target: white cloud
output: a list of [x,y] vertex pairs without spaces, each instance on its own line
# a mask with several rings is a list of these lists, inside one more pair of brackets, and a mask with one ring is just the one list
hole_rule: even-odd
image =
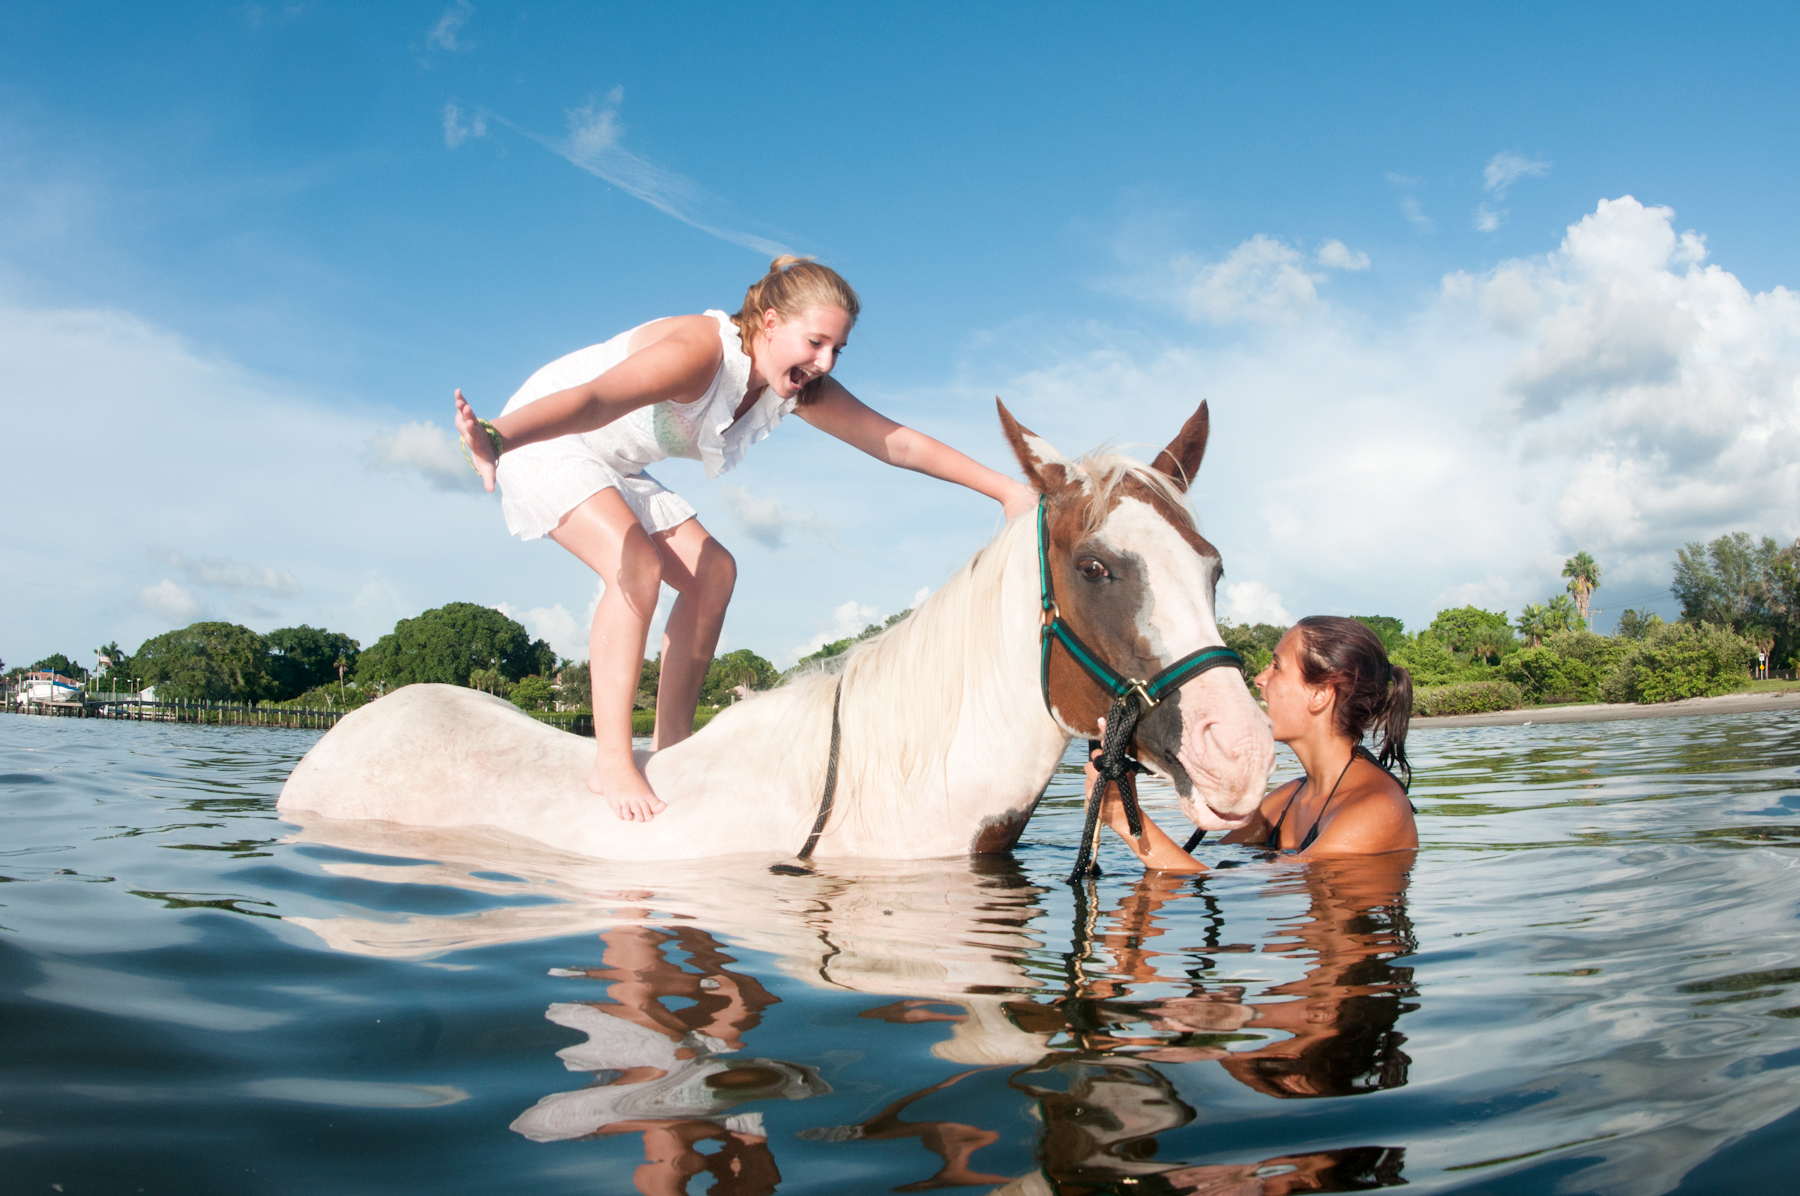
[[560,603],[547,607],[538,607],[522,610],[502,601],[494,605],[495,609],[523,624],[534,638],[546,640],[561,657],[579,660],[587,655],[587,624],[578,624],[574,616]]
[[919,589],[913,596],[909,603],[909,609],[915,610],[927,600],[933,591],[931,587],[927,586]]
[[[1604,564],[1609,589],[1631,594],[1665,590],[1677,547],[1739,528],[1788,540],[1800,534],[1800,295],[1781,287],[1757,294],[1708,259],[1704,237],[1677,229],[1673,212],[1624,197],[1598,203],[1550,252],[1444,278],[1436,298],[1377,323],[1321,305],[1303,325],[1271,323],[1258,337],[1148,339],[1139,331],[1061,330],[1062,356],[1036,368],[970,385],[968,399],[999,391],[1028,425],[1069,451],[1104,438],[1156,443],[1172,434],[1203,392],[1211,401],[1212,443],[1193,493],[1208,536],[1223,551],[1228,577],[1256,577],[1291,613],[1394,614],[1422,626],[1440,603],[1516,607],[1562,589],[1557,573],[1568,554],[1587,549]],[[1129,403],[1095,404],[1100,395],[1130,395]]]
[[447,148],[456,149],[470,137],[481,138],[487,135],[485,114],[478,110],[470,114],[468,125],[462,124],[462,110],[456,102],[450,102],[445,105],[443,120],[443,136]]
[[1292,323],[1318,305],[1316,285],[1325,277],[1307,270],[1308,259],[1299,250],[1277,239],[1258,233],[1216,262],[1204,264],[1195,269],[1187,293],[1188,316],[1195,320],[1221,324],[1237,322]]
[[1328,240],[1321,247],[1315,258],[1320,265],[1330,268],[1351,271],[1360,271],[1369,269],[1371,263],[1367,252],[1352,251],[1340,240]]
[[414,421],[370,438],[368,446],[374,464],[383,471],[420,476],[436,489],[454,492],[484,492],[478,476],[464,457],[461,442],[455,434],[431,421]]
[[1510,151],[1502,151],[1489,160],[1484,172],[1484,190],[1493,198],[1493,202],[1482,202],[1477,208],[1473,218],[1473,227],[1479,231],[1490,232],[1497,230],[1508,214],[1508,210],[1500,204],[1513,184],[1522,178],[1547,176],[1553,164],[1545,160],[1530,159]]
[[171,580],[165,579],[140,591],[140,602],[145,609],[162,618],[178,624],[191,623],[201,610],[200,604],[186,589]]
[[719,495],[738,520],[750,538],[774,551],[786,547],[788,533],[793,532],[829,539],[833,530],[832,525],[811,512],[789,511],[778,496],[758,497],[746,488],[728,485],[719,487]]
[[491,112],[487,115],[579,167],[675,219],[711,235],[771,257],[790,252],[782,243],[732,227],[736,222],[728,204],[683,175],[667,169],[622,147],[624,128],[619,116],[624,87],[615,85],[603,103],[592,102],[567,112],[568,134],[562,141],[544,137]]
[[246,562],[219,558],[190,558],[166,549],[150,553],[153,562],[180,571],[190,583],[212,589],[241,592],[258,592],[281,598],[292,597],[301,593],[301,585],[292,573]]
[[809,655],[829,643],[855,635],[876,619],[879,612],[877,607],[849,600],[832,609],[832,623],[824,630],[820,631],[804,644],[792,650],[788,662]]
[[1418,200],[1413,196],[1409,195],[1401,197],[1400,206],[1403,216],[1419,231],[1428,233],[1435,231],[1435,222],[1425,214]]
[[1249,624],[1264,623],[1282,627],[1288,627],[1295,621],[1283,604],[1282,596],[1258,580],[1225,584],[1225,601],[1220,613],[1226,619],[1237,624]]
[[465,51],[474,48],[474,43],[460,36],[462,28],[473,14],[474,9],[469,0],[456,0],[442,15],[427,36],[427,46],[451,52]]
[[1553,164],[1548,161],[1531,159],[1510,151],[1504,151],[1493,156],[1484,170],[1484,190],[1502,199],[1510,187],[1521,178],[1547,176]]

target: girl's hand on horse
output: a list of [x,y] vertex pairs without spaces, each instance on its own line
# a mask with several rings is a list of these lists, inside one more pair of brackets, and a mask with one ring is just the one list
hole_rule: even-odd
[[455,392],[455,424],[465,451],[488,492],[494,492],[496,479],[497,461],[492,440],[480,426],[473,410],[458,388]]

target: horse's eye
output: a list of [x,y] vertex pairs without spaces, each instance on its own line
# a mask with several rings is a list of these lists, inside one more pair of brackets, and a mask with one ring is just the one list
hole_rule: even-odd
[[1095,582],[1109,580],[1111,576],[1110,572],[1104,564],[1092,558],[1084,558],[1077,562],[1077,568],[1086,581]]

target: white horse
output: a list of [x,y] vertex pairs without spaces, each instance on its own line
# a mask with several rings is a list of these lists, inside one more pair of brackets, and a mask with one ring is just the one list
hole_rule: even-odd
[[[1093,737],[1112,699],[1059,647],[1040,690],[1041,614],[1037,518],[1015,518],[907,620],[846,654],[836,673],[814,673],[725,709],[696,736],[647,758],[646,777],[669,807],[650,822],[621,822],[584,786],[591,744],[534,720],[501,699],[452,685],[410,685],[346,717],[307,754],[283,787],[278,810],[431,827],[488,826],[591,857],[616,860],[697,859],[744,853],[794,855],[806,842],[820,810],[838,725],[834,802],[815,851],[818,858],[919,859],[1008,850],[1016,841],[1072,737]],[[1197,531],[1183,495],[1205,452],[1209,417],[1204,403],[1151,467],[1111,453],[1069,461],[999,408],[1002,425],[1028,478],[1045,495],[1048,567],[1063,618],[1116,672],[1146,679],[1192,651],[1222,644],[1213,610],[1220,555]],[[1172,783],[1192,819],[1201,802],[1223,816],[1246,814],[1262,797],[1275,760],[1270,725],[1236,670],[1204,671],[1145,715],[1135,730],[1139,756]]]

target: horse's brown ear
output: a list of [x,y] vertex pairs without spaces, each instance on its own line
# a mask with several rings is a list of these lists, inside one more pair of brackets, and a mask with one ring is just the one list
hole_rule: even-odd
[[1040,437],[1018,423],[997,396],[996,401],[999,418],[1004,432],[1029,482],[1041,493],[1049,493],[1066,484],[1068,464],[1067,459]]
[[1203,400],[1198,409],[1186,422],[1177,436],[1154,460],[1153,467],[1172,479],[1177,487],[1185,492],[1198,472],[1209,436],[1209,415],[1207,403]]

